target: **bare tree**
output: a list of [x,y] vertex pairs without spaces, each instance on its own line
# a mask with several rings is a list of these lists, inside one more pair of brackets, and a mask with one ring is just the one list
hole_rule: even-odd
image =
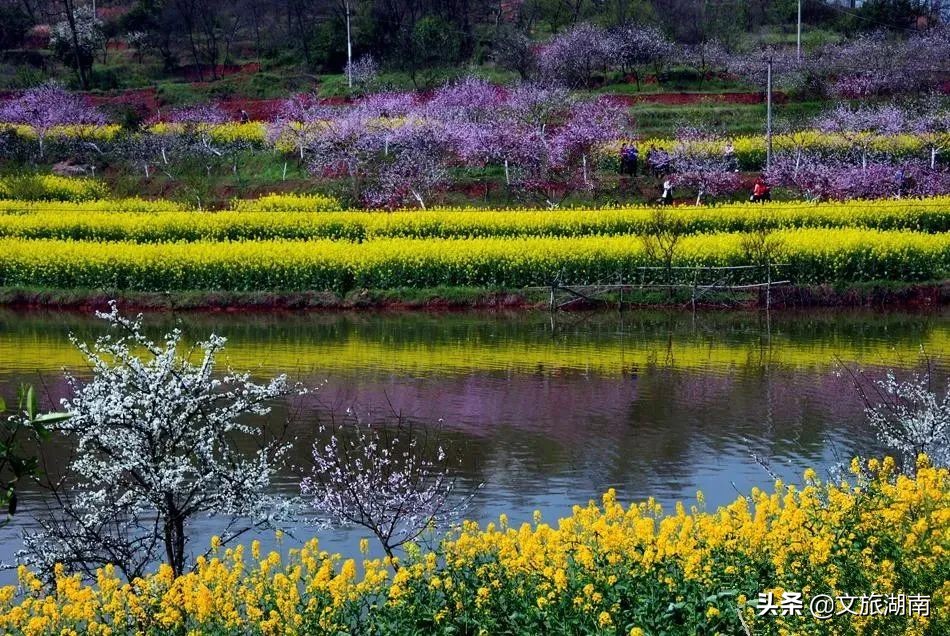
[[461,493],[438,431],[415,427],[400,417],[395,427],[375,428],[352,417],[348,425],[331,428],[329,440],[324,446],[316,445],[313,450],[313,473],[302,482],[302,493],[310,499],[316,511],[327,516],[335,524],[365,527],[377,538],[387,555],[393,559],[396,549],[417,539],[430,527],[457,522],[475,492]]
[[668,287],[668,295],[672,297],[672,286],[673,282],[672,269],[678,246],[684,233],[683,223],[681,219],[676,218],[671,211],[663,207],[658,207],[653,210],[650,221],[641,235],[645,252],[650,260],[660,264],[665,273]]
[[753,230],[743,235],[740,241],[741,249],[750,263],[764,267],[768,267],[775,264],[777,257],[781,252],[784,243],[781,237],[775,235],[772,227],[767,226],[764,216]]

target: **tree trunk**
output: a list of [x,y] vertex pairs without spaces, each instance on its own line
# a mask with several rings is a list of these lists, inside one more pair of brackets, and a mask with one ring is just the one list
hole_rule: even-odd
[[76,66],[80,81],[81,86],[84,90],[88,90],[89,86],[89,82],[84,69],[79,44],[78,33],[75,20],[73,4],[72,0],[63,0],[63,4],[66,12],[67,21],[70,28],[72,39]]
[[166,556],[166,562],[172,569],[175,576],[180,576],[184,569],[184,553],[185,543],[184,518],[178,509],[172,494],[165,493],[165,520],[163,526],[163,537]]

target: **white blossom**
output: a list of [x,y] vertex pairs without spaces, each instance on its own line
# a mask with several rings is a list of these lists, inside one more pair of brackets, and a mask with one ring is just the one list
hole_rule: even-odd
[[399,427],[378,429],[352,419],[348,426],[333,430],[326,444],[315,444],[313,451],[314,467],[311,475],[302,482],[302,492],[311,499],[312,507],[335,524],[361,526],[371,531],[389,556],[393,558],[395,549],[420,537],[427,529],[456,522],[475,493],[460,493],[450,469],[446,454],[436,432],[417,429],[400,421]]
[[[140,316],[131,320],[120,315],[114,301],[109,312],[99,314],[119,335],[108,334],[90,345],[71,338],[90,364],[93,376],[87,383],[66,375],[73,394],[61,404],[72,416],[57,430],[76,446],[66,485],[55,491],[61,510],[40,521],[41,531],[25,536],[26,549],[20,555],[27,563],[45,569],[58,562],[89,573],[101,564],[113,562],[130,578],[161,559],[179,573],[187,566],[188,522],[202,514],[224,515],[231,520],[222,536],[223,542],[257,525],[272,523],[287,512],[286,501],[270,493],[271,479],[282,464],[289,445],[263,439],[262,425],[249,423],[269,414],[273,399],[290,394],[292,388],[283,374],[262,385],[252,381],[248,374],[230,372],[216,377],[215,360],[227,340],[214,335],[182,353],[182,332],[176,328],[157,344],[143,334]],[[243,451],[239,443],[249,438],[258,440],[256,452]]]
[[916,375],[905,381],[898,381],[893,372],[889,371],[884,378],[873,385],[878,398],[873,404],[869,399],[866,411],[870,422],[876,431],[880,441],[889,448],[899,452],[905,468],[912,469],[919,454],[926,454],[936,466],[950,466],[950,386],[944,389],[942,398],[933,387],[932,374]]

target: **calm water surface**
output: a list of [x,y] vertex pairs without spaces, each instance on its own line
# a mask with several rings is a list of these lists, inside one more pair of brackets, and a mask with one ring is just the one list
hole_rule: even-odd
[[[551,521],[613,486],[627,502],[654,496],[669,507],[677,500],[690,502],[701,489],[712,508],[758,486],[769,486],[770,478],[750,456],[750,450],[771,458],[773,471],[795,482],[807,466],[826,469],[853,455],[881,452],[864,422],[860,400],[836,360],[878,375],[886,368],[916,369],[922,351],[939,356],[937,373],[946,378],[950,336],[950,314],[839,313],[774,314],[769,321],[757,314],[703,314],[617,313],[561,315],[464,313],[460,314],[150,315],[145,320],[157,337],[176,325],[196,339],[214,331],[229,338],[225,359],[237,370],[250,370],[260,380],[279,372],[319,389],[313,396],[276,406],[268,425],[277,426],[293,413],[294,465],[306,466],[317,423],[351,408],[369,420],[390,418],[393,410],[427,426],[441,422],[450,444],[461,456],[464,483],[484,484],[467,516],[487,522],[506,512],[514,522],[528,520],[536,509]],[[21,381],[40,386],[49,405],[66,395],[63,369],[82,377],[88,375],[82,358],[68,340],[70,332],[87,341],[104,332],[100,321],[81,314],[0,311],[0,394],[11,398]],[[9,562],[20,545],[19,536],[46,507],[41,490],[25,490],[15,520],[0,530],[0,559]],[[319,532],[324,548],[355,554],[360,531],[336,530]],[[196,549],[223,526],[217,518],[196,521]],[[56,442],[46,450],[50,467],[62,465],[69,450]],[[288,468],[275,488],[297,493],[299,474]],[[306,538],[314,530],[300,527],[295,535]]]

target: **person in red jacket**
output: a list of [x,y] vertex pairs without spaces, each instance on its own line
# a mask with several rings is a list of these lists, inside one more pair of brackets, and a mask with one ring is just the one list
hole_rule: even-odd
[[752,194],[749,201],[758,202],[772,201],[769,187],[761,176],[756,179],[754,184]]

